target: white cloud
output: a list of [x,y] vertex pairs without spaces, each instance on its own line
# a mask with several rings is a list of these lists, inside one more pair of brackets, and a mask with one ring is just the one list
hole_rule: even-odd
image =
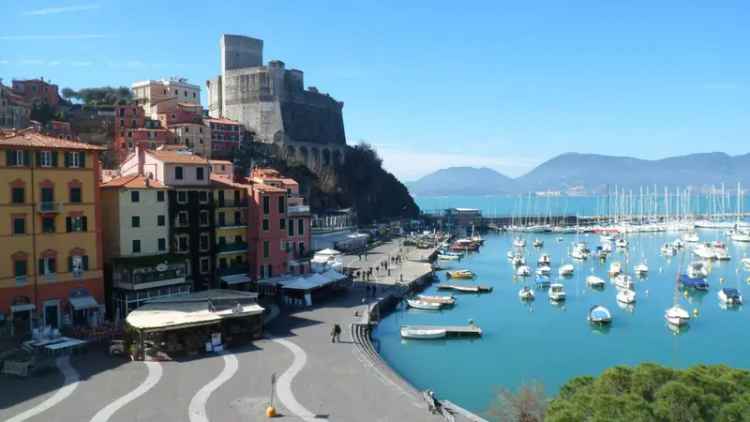
[[72,40],[95,39],[108,38],[108,35],[100,34],[60,34],[56,35],[0,35],[0,40],[11,41],[47,40]]
[[51,7],[39,9],[32,10],[24,12],[23,15],[32,16],[40,16],[56,14],[65,13],[84,11],[98,9],[101,7],[97,4],[85,4],[83,5],[77,5],[65,6]]
[[373,144],[383,161],[383,166],[403,181],[412,181],[437,170],[448,167],[457,166],[488,167],[510,177],[516,177],[526,173],[536,165],[543,161],[542,158],[533,158],[517,155],[506,154],[500,155],[489,152],[485,155],[479,155],[472,153],[460,153],[437,151],[417,151],[395,147],[390,144]]

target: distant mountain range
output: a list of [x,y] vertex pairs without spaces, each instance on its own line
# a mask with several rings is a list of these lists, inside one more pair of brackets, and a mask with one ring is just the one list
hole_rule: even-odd
[[633,158],[590,154],[567,153],[544,162],[525,175],[513,179],[488,168],[456,167],[442,169],[406,184],[411,194],[424,196],[453,195],[493,195],[545,191],[588,193],[605,192],[616,185],[628,189],[656,185],[660,188],[667,186],[691,186],[697,189],[725,183],[727,188],[734,189],[734,184],[740,182],[745,186],[750,186],[750,154],[734,156],[719,152],[694,154],[655,160],[646,160]]

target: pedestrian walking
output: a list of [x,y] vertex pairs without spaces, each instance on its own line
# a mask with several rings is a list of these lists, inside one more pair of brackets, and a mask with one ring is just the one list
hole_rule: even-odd
[[334,327],[334,334],[333,339],[336,340],[332,342],[340,342],[340,337],[342,329],[341,328],[339,324],[335,324]]

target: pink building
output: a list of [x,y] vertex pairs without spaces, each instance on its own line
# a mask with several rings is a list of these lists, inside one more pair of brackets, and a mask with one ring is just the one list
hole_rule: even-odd
[[224,158],[228,158],[232,156],[233,152],[237,150],[244,136],[244,129],[241,123],[227,119],[204,119],[204,124],[210,129],[211,135],[211,157]]
[[60,98],[57,85],[44,80],[44,78],[38,78],[40,79],[18,80],[12,80],[12,88],[18,95],[22,96],[25,101],[30,104],[47,104],[53,107],[57,106],[60,101]]

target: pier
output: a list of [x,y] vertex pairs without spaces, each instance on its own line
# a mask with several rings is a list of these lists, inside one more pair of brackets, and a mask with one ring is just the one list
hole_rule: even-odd
[[482,336],[482,329],[478,326],[474,324],[468,324],[470,325],[454,326],[432,325],[412,325],[404,326],[411,329],[420,330],[444,330],[447,336]]

